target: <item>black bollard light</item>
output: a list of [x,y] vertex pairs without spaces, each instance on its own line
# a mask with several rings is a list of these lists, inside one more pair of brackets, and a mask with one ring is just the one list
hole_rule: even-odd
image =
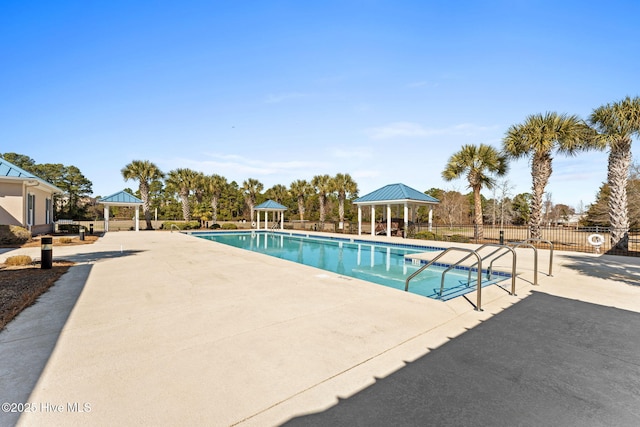
[[501,230],[499,232],[499,243],[500,245],[504,245],[504,232],[505,231]]
[[93,223],[90,223],[89,226],[89,232],[92,236],[93,234]]
[[53,237],[41,237],[41,269],[52,269],[52,262],[53,258],[52,254],[53,250]]

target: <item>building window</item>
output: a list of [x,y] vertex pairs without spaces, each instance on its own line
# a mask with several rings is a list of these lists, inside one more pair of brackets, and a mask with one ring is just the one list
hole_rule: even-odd
[[52,200],[46,197],[45,202],[45,222],[46,224],[50,224],[52,223],[51,219],[52,215]]
[[32,227],[35,223],[35,195],[31,194],[27,194],[27,224]]

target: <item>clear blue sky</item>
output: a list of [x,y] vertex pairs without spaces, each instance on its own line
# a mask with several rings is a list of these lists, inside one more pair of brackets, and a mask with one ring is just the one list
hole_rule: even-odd
[[[439,177],[449,156],[466,144],[488,143],[499,148],[506,129],[532,114],[553,111],[587,117],[595,107],[640,94],[640,2],[630,1],[403,1],[399,0],[251,1],[39,1],[3,0],[0,4],[0,152],[19,152],[40,162],[76,165],[93,184],[94,195],[107,195],[138,184],[124,181],[119,170],[133,159],[153,161],[165,172],[183,166],[230,180],[259,179],[267,188],[320,174],[350,173],[359,184],[361,196],[389,183],[402,182],[421,191],[434,187],[467,191],[465,180],[445,182]],[[555,157],[553,175],[547,188],[554,202],[574,206],[591,203],[606,175],[606,153],[587,153],[574,158]],[[513,163],[508,178],[513,194],[530,191],[531,179],[527,159]]]

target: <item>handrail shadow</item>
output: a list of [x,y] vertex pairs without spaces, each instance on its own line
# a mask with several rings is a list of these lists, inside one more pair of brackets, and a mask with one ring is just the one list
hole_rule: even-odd
[[565,262],[563,266],[572,270],[576,271],[585,276],[617,281],[623,283],[634,286],[640,286],[640,259],[632,257],[625,257],[610,255],[602,255],[598,257],[584,256],[573,254],[563,257],[570,262]]

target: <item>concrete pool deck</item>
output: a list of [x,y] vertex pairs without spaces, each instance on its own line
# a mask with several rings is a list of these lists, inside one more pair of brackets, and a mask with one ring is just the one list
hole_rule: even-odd
[[[211,425],[274,426],[293,420],[304,426],[310,413],[333,415],[331,425],[339,425],[330,408],[372,389],[408,366],[455,343],[484,322],[517,308],[523,300],[540,293],[631,313],[632,322],[640,311],[640,259],[556,251],[552,278],[547,276],[548,251],[540,251],[538,286],[532,286],[532,251],[518,248],[517,296],[511,296],[496,285],[483,289],[481,313],[464,298],[441,302],[182,234],[159,232],[111,232],[91,245],[54,248],[54,259],[68,259],[78,262],[37,303],[23,312],[0,333],[0,401],[19,404],[29,403],[31,413],[0,412],[0,425]],[[626,353],[618,358],[633,373],[630,388],[637,391],[640,386],[636,351],[635,363],[625,364]],[[0,261],[19,253],[39,257],[39,248],[26,248],[0,254]],[[634,420],[633,410],[614,407],[629,416],[616,421]],[[638,327],[628,341],[638,342]],[[344,419],[343,425],[354,425],[353,421]],[[357,417],[357,406],[348,412]],[[450,410],[453,403],[439,405]]]

